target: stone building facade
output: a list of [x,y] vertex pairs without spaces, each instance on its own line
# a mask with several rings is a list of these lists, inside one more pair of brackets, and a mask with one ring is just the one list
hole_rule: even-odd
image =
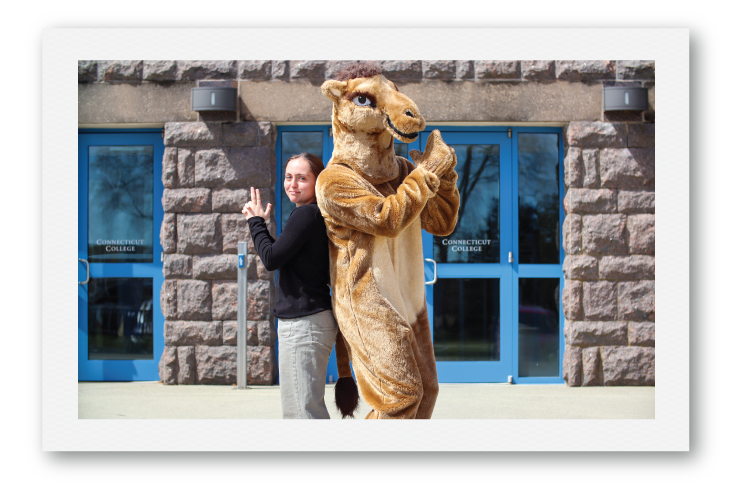
[[[430,124],[533,126],[537,124],[562,127],[564,142],[564,221],[561,231],[565,283],[561,300],[565,318],[562,376],[568,385],[655,385],[655,66],[653,61],[379,61],[385,75],[416,103]],[[168,384],[231,384],[236,382],[236,257],[238,240],[252,242],[241,208],[251,186],[261,188],[263,199],[273,199],[276,185],[276,125],[288,123],[330,123],[330,102],[320,93],[320,85],[348,61],[79,61],[79,127],[84,128],[125,127],[156,127],[164,129],[163,185],[161,233],[164,282],[158,297],[164,319],[165,348],[158,367],[161,380]],[[272,273],[266,272],[256,255],[248,268],[248,384],[277,383]],[[238,91],[237,112],[191,112],[190,88],[202,86],[236,87]],[[602,111],[602,88],[611,86],[636,86],[648,88],[649,110],[606,112]]]

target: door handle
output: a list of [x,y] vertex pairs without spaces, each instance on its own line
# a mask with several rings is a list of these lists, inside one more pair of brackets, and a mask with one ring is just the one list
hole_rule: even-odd
[[84,285],[88,283],[90,278],[89,267],[89,263],[87,260],[78,258],[78,261],[81,262],[85,263],[86,267],[86,280],[82,282],[78,282],[79,285]]
[[425,282],[425,285],[432,285],[436,283],[437,279],[437,270],[436,263],[433,259],[425,258],[424,260],[433,264],[434,270],[434,276],[433,280]]

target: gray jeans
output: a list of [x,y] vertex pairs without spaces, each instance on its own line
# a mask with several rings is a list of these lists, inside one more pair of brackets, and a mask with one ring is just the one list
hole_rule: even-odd
[[330,419],[324,400],[326,369],[336,337],[337,327],[332,311],[328,310],[304,317],[291,319],[278,319],[279,358],[279,377],[283,419]]

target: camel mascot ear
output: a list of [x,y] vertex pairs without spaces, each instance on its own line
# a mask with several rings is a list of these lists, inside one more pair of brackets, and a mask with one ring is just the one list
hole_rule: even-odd
[[346,89],[347,84],[345,82],[334,80],[325,81],[321,88],[323,94],[327,97],[334,102],[337,102],[343,95]]

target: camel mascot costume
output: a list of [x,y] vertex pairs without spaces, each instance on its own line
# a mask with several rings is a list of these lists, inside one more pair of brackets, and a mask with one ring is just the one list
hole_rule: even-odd
[[[340,376],[335,389],[337,407],[344,417],[352,416],[359,400],[357,385],[366,403],[374,409],[365,418],[430,418],[437,398],[438,381],[425,296],[421,229],[440,236],[450,235],[456,225],[459,206],[455,151],[445,144],[438,130],[431,132],[424,153],[410,151],[413,163],[394,154],[394,138],[411,144],[426,125],[415,104],[382,75],[379,67],[369,63],[356,63],[341,70],[335,79],[322,84],[322,93],[334,103],[332,116],[334,147],[332,158],[317,180],[316,199],[325,221],[329,238],[331,286],[334,313],[340,329],[336,344],[337,364]],[[349,366],[350,357],[357,377],[355,385]]]

